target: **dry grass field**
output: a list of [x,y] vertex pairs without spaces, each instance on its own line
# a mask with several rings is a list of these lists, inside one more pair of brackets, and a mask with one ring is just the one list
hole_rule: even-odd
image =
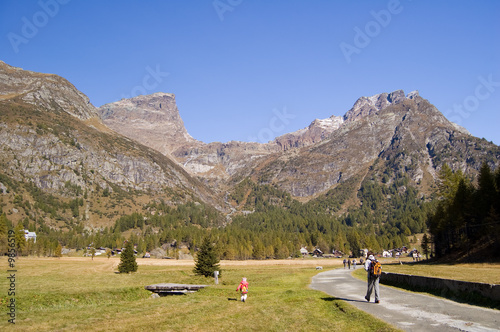
[[[39,331],[200,331],[311,331],[390,331],[394,329],[385,323],[358,310],[348,304],[330,297],[323,293],[308,288],[311,277],[317,273],[316,266],[321,265],[325,270],[337,267],[341,264],[339,260],[304,260],[221,262],[222,272],[219,285],[213,285],[213,279],[196,276],[192,273],[194,261],[138,259],[139,271],[128,275],[116,274],[119,258],[98,257],[93,260],[89,258],[40,258],[22,257],[16,260],[16,325],[9,324],[5,312],[11,297],[7,295],[7,260],[3,257],[0,262],[4,272],[0,282],[2,314],[0,324],[0,330]],[[144,286],[162,282],[206,284],[211,286],[196,293],[186,295],[151,298],[149,291],[144,290]],[[247,277],[250,283],[250,292],[247,303],[240,302],[236,287],[243,276]]]
[[[322,266],[324,270],[342,267],[341,259],[306,259],[250,261],[221,261],[222,272],[219,285],[213,285],[213,279],[196,276],[192,273],[194,261],[182,260],[138,259],[139,271],[128,275],[117,274],[118,258],[97,257],[93,260],[81,257],[43,258],[21,257],[16,260],[15,298],[16,302],[16,325],[8,324],[7,305],[12,297],[8,295],[9,284],[6,257],[1,257],[0,262],[4,270],[0,282],[2,313],[0,323],[0,330],[39,331],[71,331],[75,330],[96,331],[115,331],[119,330],[136,331],[232,331],[236,330],[269,331],[389,331],[393,328],[343,302],[308,288],[311,277],[318,273],[315,266]],[[500,264],[433,265],[391,264],[396,261],[388,259],[383,262],[385,271],[434,276],[492,283],[499,283]],[[162,282],[204,284],[211,286],[193,294],[152,299],[149,291],[144,290],[144,286]],[[244,275],[250,281],[250,292],[247,303],[240,303],[235,288]],[[356,274],[364,274],[359,267]]]
[[390,264],[384,265],[384,271],[389,272],[414,275],[435,277],[439,278],[459,280],[473,282],[479,282],[491,284],[500,284],[500,263],[476,263],[474,264],[402,264]]

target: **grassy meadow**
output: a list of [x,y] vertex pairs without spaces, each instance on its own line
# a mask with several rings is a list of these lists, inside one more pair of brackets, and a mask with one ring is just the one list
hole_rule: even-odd
[[[77,257],[49,258],[20,257],[16,261],[16,325],[9,324],[6,314],[8,297],[7,262],[6,257],[2,257],[3,274],[0,280],[2,315],[0,330],[39,331],[63,331],[67,330],[104,331],[124,330],[129,331],[232,331],[236,330],[271,331],[390,331],[395,329],[381,321],[323,293],[308,288],[311,277],[317,273],[315,266],[321,264],[325,270],[341,266],[339,260],[306,260],[222,262],[222,274],[217,285],[213,285],[213,279],[195,276],[192,271],[194,265],[193,261],[179,261],[148,259],[138,259],[139,269],[137,273],[121,275],[116,273],[119,259],[99,257],[94,259]],[[162,282],[206,284],[211,286],[190,295],[170,296],[153,299],[143,286]],[[251,285],[247,303],[240,303],[236,287],[244,275]]]

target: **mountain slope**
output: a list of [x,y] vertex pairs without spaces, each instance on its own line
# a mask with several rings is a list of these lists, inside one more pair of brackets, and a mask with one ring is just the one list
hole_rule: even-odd
[[132,210],[153,199],[176,202],[195,200],[203,201],[222,209],[220,202],[207,187],[192,177],[175,162],[158,152],[113,132],[100,122],[97,111],[88,101],[86,97],[65,80],[57,76],[29,72],[0,63],[0,75],[3,83],[0,87],[0,142],[2,149],[0,160],[3,193],[12,196],[21,196],[20,200],[39,206],[43,204],[35,194],[37,188],[57,204],[66,204],[75,199],[81,199],[81,208],[73,216],[53,215],[49,212],[39,210],[19,212],[15,219],[27,217],[33,218],[37,215],[56,225],[63,221],[83,221],[93,225],[107,222],[103,212],[119,215]]
[[37,73],[10,66],[0,60],[0,101],[16,98],[24,102],[53,111],[62,111],[70,114],[81,120],[87,120],[98,117],[96,109],[90,102],[88,97],[78,90],[69,82],[65,79],[57,75]]

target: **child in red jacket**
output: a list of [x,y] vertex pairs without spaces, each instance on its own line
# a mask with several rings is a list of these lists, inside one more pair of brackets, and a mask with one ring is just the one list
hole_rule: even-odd
[[249,285],[246,278],[244,277],[243,276],[242,280],[238,286],[236,291],[240,291],[241,293],[241,301],[244,302],[246,302]]

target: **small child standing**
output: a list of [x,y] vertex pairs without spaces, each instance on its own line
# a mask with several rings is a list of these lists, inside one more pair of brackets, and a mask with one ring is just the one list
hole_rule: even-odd
[[244,277],[243,276],[242,280],[238,286],[236,291],[240,291],[241,293],[241,301],[244,302],[246,302],[249,285],[246,278]]

